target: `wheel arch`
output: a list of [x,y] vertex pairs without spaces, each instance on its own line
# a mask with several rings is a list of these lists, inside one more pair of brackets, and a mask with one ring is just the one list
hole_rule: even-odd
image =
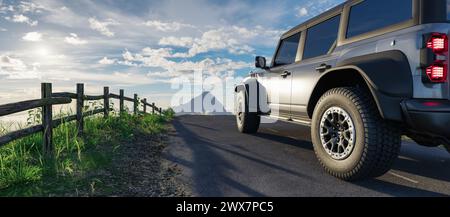
[[253,78],[248,78],[241,84],[236,86],[234,90],[235,90],[235,93],[244,92],[245,94],[246,111],[254,113],[260,113],[261,109],[260,108],[260,96],[262,95],[260,92],[260,85],[257,79]]
[[370,90],[370,85],[369,87],[368,82],[361,73],[360,69],[356,67],[352,66],[348,66],[344,67],[336,68],[327,72],[322,76],[320,78],[315,87],[309,100],[307,108],[308,115],[311,119],[316,106],[318,102],[324,93],[325,94],[329,90],[340,87],[353,86],[359,86],[367,90]]
[[235,93],[240,93],[238,92],[243,91],[245,92],[246,100],[249,112],[261,114],[268,114],[270,111],[270,109],[267,102],[268,96],[267,92],[264,86],[259,83],[258,79],[254,78],[246,78],[242,84],[238,85],[234,88]]
[[388,120],[398,121],[402,121],[402,112],[400,104],[402,100],[413,97],[413,85],[412,75],[409,63],[406,56],[400,51],[394,50],[347,59],[337,64],[336,68],[331,69],[324,73],[319,79],[313,91],[308,103],[307,108],[308,116],[311,118],[317,103],[321,96],[327,91],[333,88],[348,86],[360,86],[370,92],[379,110],[381,117]]

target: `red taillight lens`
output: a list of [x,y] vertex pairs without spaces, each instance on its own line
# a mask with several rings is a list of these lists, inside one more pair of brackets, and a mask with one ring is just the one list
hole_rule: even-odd
[[447,35],[439,33],[432,33],[427,43],[427,48],[432,49],[434,53],[438,54],[442,54],[448,52],[448,39]]
[[428,77],[431,82],[446,82],[447,80],[447,65],[441,62],[437,62],[426,68],[426,73]]
[[448,42],[448,38],[447,34],[434,32],[436,33],[425,34],[425,41],[426,43],[424,48],[421,52],[421,63],[424,69],[423,80],[425,82],[438,83],[442,83],[447,82],[448,72],[448,57],[449,53]]

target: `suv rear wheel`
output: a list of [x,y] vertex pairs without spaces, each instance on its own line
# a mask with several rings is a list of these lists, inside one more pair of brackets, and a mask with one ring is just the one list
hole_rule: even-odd
[[252,113],[248,111],[248,107],[247,102],[246,95],[244,91],[241,91],[237,93],[236,97],[236,118],[238,129],[241,133],[252,134],[256,133],[258,130],[260,125],[261,117],[256,113]]
[[367,92],[358,88],[349,87],[333,89],[325,93],[318,102],[313,115],[312,126],[312,138],[315,152],[320,162],[327,172],[336,177],[346,180],[355,180],[378,176],[382,175],[388,171],[399,154],[401,143],[401,134],[393,125],[387,122],[382,119],[372,98]]

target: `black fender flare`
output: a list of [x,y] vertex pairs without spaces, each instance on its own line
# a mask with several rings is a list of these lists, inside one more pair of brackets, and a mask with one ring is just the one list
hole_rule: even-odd
[[[320,78],[313,93],[313,95],[320,83],[328,75],[331,73],[337,73],[344,70],[353,70],[359,73],[366,83],[378,107],[380,114],[384,119],[396,121],[402,121],[403,114],[402,116],[401,102],[405,99],[413,98],[413,81],[411,69],[407,57],[401,51],[395,50],[390,51],[386,51],[373,54],[365,55],[347,59],[337,63],[336,67],[325,72]],[[311,106],[311,98],[308,107]]]
[[[241,93],[239,92],[244,92],[245,96],[245,101],[246,99],[245,105],[245,109],[244,107],[246,114],[249,111],[248,106],[247,97],[248,99],[248,88],[247,86],[249,85],[243,84],[239,84],[241,85],[237,85],[234,90],[236,94]],[[236,104],[235,105],[235,111],[237,111],[237,104]],[[235,103],[237,103],[236,100],[237,101],[235,97],[235,102]]]
[[[260,106],[260,98],[259,100],[260,94],[260,86],[259,82],[255,79],[254,81],[249,81],[251,82],[255,82],[256,91],[250,91],[250,83],[246,83],[238,85],[235,88],[235,93],[238,93],[242,91],[245,93],[246,100],[246,104],[245,106],[246,112],[255,112],[259,114],[261,113]],[[249,96],[255,94],[257,95],[253,97],[257,98],[256,99],[255,101],[250,101]]]
[[238,84],[235,88],[235,93],[240,93],[238,92],[243,91],[247,92],[247,88],[245,84],[240,84],[239,86]]

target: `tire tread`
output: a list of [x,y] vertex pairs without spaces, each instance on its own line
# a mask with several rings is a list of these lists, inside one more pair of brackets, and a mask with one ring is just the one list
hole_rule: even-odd
[[[346,97],[353,102],[361,116],[363,122],[365,134],[364,148],[361,159],[358,163],[351,171],[344,173],[335,172],[330,169],[318,158],[320,163],[328,173],[338,178],[349,181],[361,179],[368,177],[376,177],[385,174],[391,167],[399,155],[401,144],[401,134],[398,127],[396,127],[393,123],[383,120],[379,113],[376,105],[372,98],[367,92],[355,87],[345,87],[343,88],[339,88],[331,89],[322,96],[317,105],[331,95],[339,94]],[[315,150],[316,155],[318,155],[317,150]]]

